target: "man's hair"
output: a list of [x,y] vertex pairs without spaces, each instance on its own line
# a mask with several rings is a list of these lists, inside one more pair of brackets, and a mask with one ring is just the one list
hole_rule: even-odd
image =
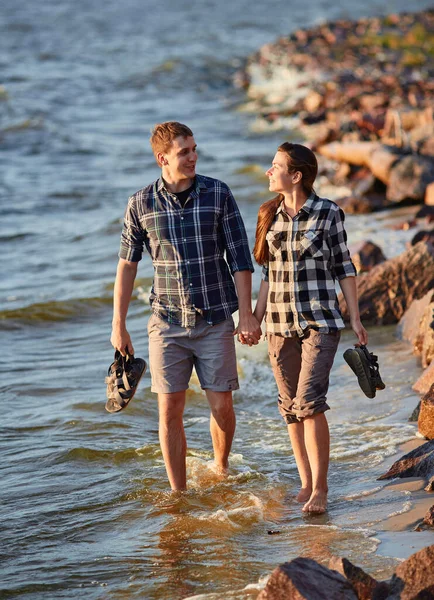
[[170,121],[157,124],[153,128],[150,140],[151,147],[157,162],[161,166],[157,158],[157,153],[165,153],[169,151],[174,139],[180,136],[185,138],[190,136],[193,137],[193,133],[189,127],[176,121]]

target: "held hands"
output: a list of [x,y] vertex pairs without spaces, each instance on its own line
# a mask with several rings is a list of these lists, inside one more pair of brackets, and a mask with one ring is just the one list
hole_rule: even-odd
[[120,352],[122,356],[125,356],[127,352],[131,355],[135,354],[134,353],[134,349],[128,331],[124,328],[113,326],[112,332],[111,336],[110,341],[113,347]]
[[250,346],[257,345],[259,341],[262,334],[262,331],[259,323],[255,316],[251,313],[247,315],[240,316],[239,323],[237,327],[234,332],[234,335],[238,335],[238,339],[241,344]]

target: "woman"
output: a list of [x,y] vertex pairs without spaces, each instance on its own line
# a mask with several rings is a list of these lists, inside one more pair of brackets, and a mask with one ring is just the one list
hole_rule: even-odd
[[360,321],[355,280],[356,272],[347,248],[343,212],[334,202],[317,196],[313,188],[318,169],[316,157],[308,147],[286,142],[278,148],[271,167],[266,173],[269,178],[269,189],[278,195],[264,204],[259,209],[254,254],[256,261],[263,266],[263,275],[256,307],[254,313],[260,324],[265,316],[269,355],[279,393],[278,408],[286,423],[302,485],[296,500],[304,504],[302,511],[310,513],[324,513],[327,506],[327,477],[329,461],[329,430],[324,412],[329,409],[326,400],[330,372],[344,324],[339,310],[334,281],[338,279],[349,310],[351,326],[360,344],[367,344],[367,333]]

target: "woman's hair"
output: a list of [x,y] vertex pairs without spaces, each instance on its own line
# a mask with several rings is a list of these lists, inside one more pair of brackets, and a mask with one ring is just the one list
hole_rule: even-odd
[[[278,147],[278,152],[286,153],[289,173],[300,171],[302,176],[301,183],[303,191],[308,197],[314,190],[313,185],[317,175],[318,169],[318,164],[314,153],[308,148],[302,145],[286,142]],[[266,235],[272,223],[279,205],[283,199],[283,194],[279,195],[261,205],[258,214],[255,242],[253,253],[258,264],[263,265],[267,263],[269,258],[268,246],[266,242]]]

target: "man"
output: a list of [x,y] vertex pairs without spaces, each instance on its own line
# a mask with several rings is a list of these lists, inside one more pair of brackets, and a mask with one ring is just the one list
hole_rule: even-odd
[[237,206],[230,190],[223,182],[196,174],[197,150],[192,130],[176,121],[155,125],[150,141],[153,153],[163,173],[158,180],[134,194],[129,200],[124,221],[114,293],[114,312],[111,344],[121,352],[135,353],[126,326],[126,317],[139,261],[145,245],[152,258],[154,269],[154,280],[150,298],[152,313],[148,325],[150,366],[153,392],[158,393],[159,413],[159,438],[169,481],[173,491],[186,489],[186,443],[183,421],[186,390],[194,366],[211,408],[210,425],[216,470],[223,474],[227,471],[229,454],[235,429],[235,417],[232,400],[232,391],[238,388],[232,313],[239,308],[239,324],[237,329],[240,339],[250,344],[257,344],[262,331],[251,309],[251,273],[253,269],[244,226]]

